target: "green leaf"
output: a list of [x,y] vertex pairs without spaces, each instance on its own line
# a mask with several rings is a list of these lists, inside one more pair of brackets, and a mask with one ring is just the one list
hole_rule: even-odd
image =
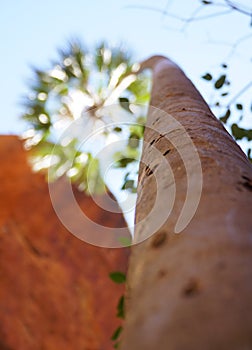
[[228,92],[224,92],[226,93],[222,93],[221,96],[223,96],[223,97],[228,95],[230,93]]
[[244,135],[243,131],[239,128],[237,124],[233,124],[231,127],[231,130],[233,135],[236,140],[242,139],[244,136]]
[[136,160],[137,159],[133,158],[124,157],[122,158],[117,161],[115,166],[118,167],[122,168],[126,168],[128,164],[129,164],[136,161]]
[[138,148],[140,140],[139,142],[139,136],[135,134],[131,134],[129,138],[128,145],[129,147],[134,148]]
[[105,68],[104,63],[104,55],[105,43],[102,42],[96,49],[95,62],[97,67],[100,72]]
[[114,282],[120,284],[125,283],[126,279],[126,277],[124,273],[117,271],[115,272],[113,272],[109,274],[110,279]]
[[127,146],[125,151],[126,157],[135,161],[138,161],[139,159],[139,149],[137,148],[132,148],[128,146]]
[[87,181],[88,185],[87,192],[89,194],[103,194],[105,191],[105,186],[103,181],[100,175],[100,171],[99,160],[89,155],[89,159],[87,175]]
[[132,242],[131,238],[127,237],[120,237],[118,238],[119,244],[120,242],[123,247],[127,247],[131,246]]
[[224,123],[226,123],[231,114],[231,110],[229,109],[228,108],[224,116],[220,117],[219,119]]
[[242,110],[243,109],[243,105],[239,103],[238,104],[237,102],[236,107],[238,110]]
[[205,6],[206,5],[212,4],[212,1],[204,0],[202,0],[202,2]]
[[143,75],[144,74],[139,74],[138,73],[137,78],[127,89],[129,91],[134,95],[135,99],[135,103],[143,104],[148,102],[150,98],[150,78]]
[[132,136],[133,134],[135,138],[139,138],[139,139],[143,138],[144,130],[145,128],[143,124],[142,126],[142,122],[141,124],[139,120],[138,122],[140,124],[135,124],[130,126],[130,131]]
[[122,326],[119,326],[115,331],[112,336],[111,339],[111,340],[115,340],[114,341],[118,339],[123,329]]
[[130,189],[134,188],[134,182],[135,184],[134,180],[129,180],[125,181],[125,182],[121,188],[123,190]]
[[119,318],[120,318],[124,319],[125,315],[125,309],[124,307],[125,303],[125,299],[124,295],[122,295],[118,302],[117,309],[117,315],[115,315]]
[[120,344],[120,342],[117,342],[112,346],[116,349],[118,349]]
[[221,75],[217,81],[216,81],[214,85],[216,89],[220,89],[224,84],[226,80],[226,75]]
[[120,188],[123,190],[128,190],[132,193],[136,193],[137,192],[137,188],[135,186],[135,182],[134,180],[129,178],[132,173],[128,172],[124,177],[124,183],[122,187]]
[[59,96],[60,95],[64,96],[67,95],[69,91],[67,86],[63,85],[60,89],[58,89]]
[[235,122],[231,127],[232,134],[236,140],[240,140],[244,138],[247,138],[248,141],[251,141],[252,139],[252,129],[246,129],[240,128]]
[[212,80],[212,75],[210,73],[206,73],[206,74],[202,76],[202,78],[208,81]]
[[96,64],[98,68],[99,72],[100,71],[102,70],[103,62],[102,55],[101,54],[97,54],[96,59]]
[[122,130],[123,129],[119,127],[115,127],[113,130],[116,132],[121,132]]
[[135,187],[134,186],[134,180],[127,180],[122,187],[122,189],[127,189]]
[[129,99],[124,97],[120,97],[119,100],[120,106],[124,109],[132,114],[132,112],[129,107],[130,103],[129,104]]

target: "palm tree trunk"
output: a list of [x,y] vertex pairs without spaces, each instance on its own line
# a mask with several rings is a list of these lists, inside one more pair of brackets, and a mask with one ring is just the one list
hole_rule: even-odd
[[[150,67],[153,71],[153,83],[151,105],[144,137],[145,141],[140,169],[137,207],[135,240],[143,243],[133,246],[128,277],[127,310],[121,350],[231,350],[252,349],[252,167],[245,155],[220,123],[214,116],[197,90],[177,65],[162,56],[155,56],[145,62],[141,68]],[[150,214],[154,205],[154,215]]]

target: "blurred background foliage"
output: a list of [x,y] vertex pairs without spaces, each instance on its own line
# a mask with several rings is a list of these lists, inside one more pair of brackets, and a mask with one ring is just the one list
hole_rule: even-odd
[[[140,65],[134,62],[128,52],[119,47],[112,47],[103,42],[90,51],[76,38],[75,40],[67,44],[65,49],[58,49],[59,57],[46,71],[32,67],[33,77],[30,82],[29,91],[23,100],[24,112],[22,117],[30,127],[23,133],[24,145],[27,150],[32,150],[30,159],[34,170],[38,171],[50,169],[48,180],[53,181],[60,177],[65,175],[78,185],[79,189],[89,194],[100,194],[106,190],[101,172],[99,156],[95,157],[100,141],[103,147],[111,142],[123,139],[127,140],[123,148],[115,149],[113,156],[114,167],[127,169],[129,164],[133,165],[134,179],[131,175],[131,171],[124,172],[121,189],[136,192],[136,176],[140,153],[140,149],[146,115],[146,106],[149,100],[150,90],[150,76],[145,72],[138,73]],[[84,124],[77,135],[70,126],[81,117]],[[83,144],[84,139],[97,132],[96,144],[88,141]]]

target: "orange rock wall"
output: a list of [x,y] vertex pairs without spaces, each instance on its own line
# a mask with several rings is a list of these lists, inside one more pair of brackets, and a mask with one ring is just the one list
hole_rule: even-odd
[[[21,142],[14,136],[0,136],[0,159],[1,163],[0,174],[0,350],[112,350],[111,335],[120,322],[115,318],[117,301],[123,292],[123,286],[115,285],[108,277],[110,272],[116,270],[125,271],[127,265],[128,249],[107,249],[92,246],[78,239],[67,231],[59,221],[53,210],[48,193],[48,187],[43,175],[32,173],[27,163],[27,155],[23,150]],[[100,224],[113,225],[125,225],[121,214],[102,215],[101,210],[92,201],[90,197],[76,191],[77,200],[82,209],[87,209],[92,217],[97,217]]]

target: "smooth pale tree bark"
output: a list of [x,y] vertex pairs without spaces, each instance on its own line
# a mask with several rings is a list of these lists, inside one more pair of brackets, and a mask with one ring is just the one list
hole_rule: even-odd
[[[120,350],[252,350],[252,166],[240,148],[212,113],[197,90],[177,65],[162,56],[155,56],[146,61],[142,66],[153,68],[153,81],[151,105],[168,113],[183,125],[197,149],[201,163],[203,179],[203,186],[200,201],[193,219],[180,233],[175,233],[175,228],[186,198],[188,183],[188,168],[185,164],[185,154],[190,159],[190,163],[194,169],[194,162],[189,145],[177,131],[169,126],[169,119],[162,114],[149,112],[148,120],[144,138],[146,142],[143,149],[144,163],[140,167],[135,239],[140,240],[144,237],[150,225],[148,214],[155,201],[160,212],[168,211],[170,198],[166,196],[166,189],[176,185],[175,202],[171,214],[167,213],[167,220],[154,234],[140,244],[133,246],[128,276],[128,282],[126,319]],[[158,171],[159,166],[151,150],[152,146],[156,148],[170,164],[173,175],[167,170]],[[199,189],[197,180],[191,182],[191,194]],[[157,186],[162,186],[156,199]],[[163,133],[153,131],[154,126]],[[157,221],[160,215],[155,215]]]

